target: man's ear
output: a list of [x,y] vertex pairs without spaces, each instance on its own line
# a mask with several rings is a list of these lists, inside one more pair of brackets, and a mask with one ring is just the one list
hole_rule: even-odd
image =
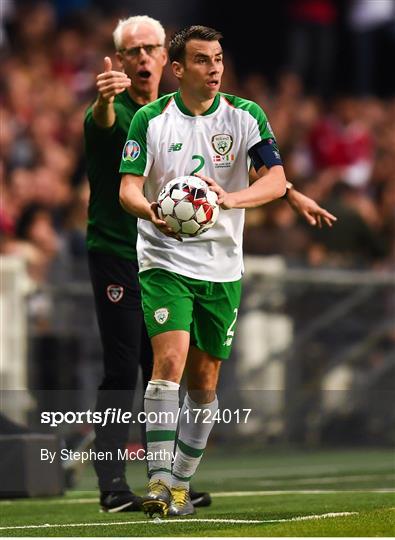
[[115,54],[116,60],[117,58],[118,63],[122,68],[122,70],[124,70],[123,61],[123,57],[121,53],[117,52]]
[[168,60],[168,53],[166,49],[164,47],[163,50],[163,61],[162,65],[163,67],[167,64]]
[[173,74],[174,74],[176,78],[180,79],[182,76],[184,71],[184,67],[182,63],[175,61],[172,62],[172,66]]

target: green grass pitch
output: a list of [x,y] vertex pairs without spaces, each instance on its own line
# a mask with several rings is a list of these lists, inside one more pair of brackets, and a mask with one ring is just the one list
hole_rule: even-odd
[[[218,451],[208,450],[193,486],[197,489],[209,489],[213,495],[212,507],[199,509],[193,517],[153,521],[141,513],[99,513],[95,478],[90,465],[84,469],[77,490],[69,491],[64,497],[34,499],[0,500],[0,536],[35,536],[40,537],[49,536],[139,536],[237,536],[241,537],[268,536],[395,536],[395,478],[394,453],[389,450],[354,450],[311,452],[294,452],[284,451],[273,454],[263,450],[259,453],[222,454]],[[145,466],[141,463],[129,464],[128,478],[137,492],[143,493],[145,482]]]

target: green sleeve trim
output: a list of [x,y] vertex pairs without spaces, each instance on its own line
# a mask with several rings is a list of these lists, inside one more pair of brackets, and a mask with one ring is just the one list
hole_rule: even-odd
[[189,456],[194,458],[198,458],[202,456],[204,449],[197,449],[188,445],[179,439],[178,438],[177,445],[183,453]]
[[164,95],[158,99],[151,103],[143,107],[146,112],[148,119],[151,120],[162,113],[166,108],[174,97],[176,93],[174,91],[173,93]]
[[252,101],[242,98],[228,94],[222,94],[226,101],[233,107],[247,111],[256,121],[258,125],[261,138],[263,140],[271,138],[275,138],[265,113],[260,106],[256,103]]
[[153,119],[161,114],[172,98],[174,94],[169,94],[149,104],[138,110],[134,116],[130,125],[126,142],[123,149],[120,168],[120,173],[127,174],[131,174],[139,176],[143,176],[146,169],[147,161],[147,133],[149,124]]
[[134,116],[130,125],[126,141],[122,152],[120,169],[120,173],[128,173],[142,176],[145,170],[147,159],[147,137],[148,121],[143,107]]
[[149,430],[151,431],[147,431],[147,442],[155,442],[170,441],[175,440],[176,432],[175,430]]

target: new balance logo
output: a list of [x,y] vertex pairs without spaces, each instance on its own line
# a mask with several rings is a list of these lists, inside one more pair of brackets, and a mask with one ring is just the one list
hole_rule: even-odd
[[182,148],[183,143],[171,143],[170,148],[169,146],[168,152],[171,152],[180,151]]

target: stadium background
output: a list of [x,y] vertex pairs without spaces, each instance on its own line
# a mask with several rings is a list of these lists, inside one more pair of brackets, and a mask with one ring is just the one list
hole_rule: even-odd
[[[257,14],[255,2],[244,2],[237,13],[224,3],[203,1],[159,1],[2,1],[1,41],[1,204],[0,220],[2,276],[1,366],[2,388],[14,391],[2,404],[7,417],[39,430],[39,410],[84,410],[93,405],[101,369],[100,348],[87,272],[84,240],[88,189],[84,164],[82,128],[84,110],[95,95],[95,76],[101,71],[104,55],[113,55],[112,30],[120,17],[144,13],[161,19],[169,33],[183,25],[200,23],[213,26],[224,32],[225,68],[223,90],[258,101],[267,113],[277,137],[289,180],[340,218],[333,229],[312,230],[299,220],[284,201],[248,212],[245,237],[247,271],[236,345],[232,360],[224,366],[219,394],[223,408],[253,408],[248,424],[217,425],[210,444],[214,451],[236,441],[239,448],[331,448],[336,446],[393,446],[395,348],[394,315],[395,214],[395,74],[389,60],[395,56],[395,13],[375,19],[375,9],[366,21],[354,10],[364,2],[308,1],[272,2]],[[64,426],[61,433],[68,445],[77,444],[88,432],[88,426]],[[162,92],[176,88],[170,70],[165,71]],[[139,441],[138,431],[131,433],[131,442]]]

